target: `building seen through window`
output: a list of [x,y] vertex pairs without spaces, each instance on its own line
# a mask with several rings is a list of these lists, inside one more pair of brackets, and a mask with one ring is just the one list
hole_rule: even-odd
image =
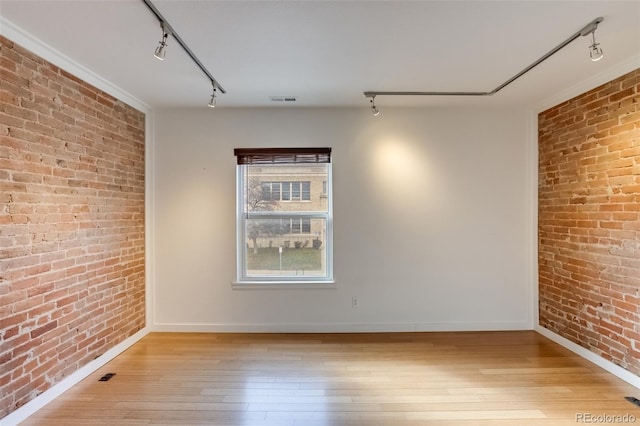
[[331,279],[331,248],[330,163],[292,163],[273,164],[238,164],[238,281],[289,281],[327,281]]

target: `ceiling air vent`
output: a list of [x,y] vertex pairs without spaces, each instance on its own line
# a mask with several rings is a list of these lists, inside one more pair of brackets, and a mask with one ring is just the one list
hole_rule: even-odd
[[270,102],[280,102],[285,103],[296,102],[296,100],[297,100],[295,96],[270,96],[269,98]]

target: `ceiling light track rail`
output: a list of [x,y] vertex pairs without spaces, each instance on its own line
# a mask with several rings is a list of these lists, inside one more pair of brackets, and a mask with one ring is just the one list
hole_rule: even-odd
[[578,38],[582,36],[593,35],[593,43],[590,47],[592,60],[599,60],[602,56],[602,51],[597,47],[598,45],[595,41],[594,33],[598,26],[605,18],[599,17],[589,23],[527,67],[492,90],[487,92],[461,91],[368,91],[364,92],[364,97],[373,99],[377,96],[492,96],[540,64]]
[[156,17],[160,23],[162,29],[165,34],[171,34],[173,37],[194,62],[207,77],[210,81],[214,89],[214,94],[216,87],[222,94],[227,93],[224,89],[191,50],[188,46],[176,32],[170,24],[154,5],[150,0],[142,0],[147,7]]

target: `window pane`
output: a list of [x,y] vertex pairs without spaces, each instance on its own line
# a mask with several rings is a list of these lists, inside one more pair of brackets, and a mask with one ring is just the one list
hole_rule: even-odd
[[330,207],[331,203],[330,164],[306,164],[267,164],[238,166],[238,208],[237,212],[238,234],[238,280],[250,282],[275,281],[328,281],[332,280],[331,252],[331,225]]
[[271,199],[277,201],[281,200],[280,199],[280,184],[279,182],[275,182],[273,183],[272,184],[272,195]]
[[308,181],[304,181],[306,182],[302,182],[302,200],[306,201],[310,201],[310,182]]
[[267,182],[265,182],[261,184],[261,192],[257,191],[255,195],[256,200],[259,200],[266,201],[271,199],[271,183]]
[[290,182],[283,182],[282,185],[282,200],[284,201],[288,201],[291,199],[290,196]]
[[299,200],[300,198],[300,182],[293,182],[291,183],[292,189],[292,199],[295,200]]
[[[302,165],[280,165],[242,166],[245,185],[242,194],[238,194],[245,198],[242,205],[244,212],[264,211],[283,212],[295,211],[300,212],[328,212],[328,198],[322,196],[323,184],[328,178],[329,164],[323,164]],[[302,200],[312,202],[294,203],[289,201]]]
[[[321,277],[326,275],[326,253],[325,248],[326,222],[325,218],[297,218],[291,218],[292,230],[297,229],[298,234],[287,234],[286,219],[254,219],[250,218],[245,220],[247,241],[245,247],[245,263],[244,268],[247,277],[257,277],[261,276],[274,277],[280,276],[285,277]],[[310,235],[303,235],[299,234],[302,224],[308,224]]]

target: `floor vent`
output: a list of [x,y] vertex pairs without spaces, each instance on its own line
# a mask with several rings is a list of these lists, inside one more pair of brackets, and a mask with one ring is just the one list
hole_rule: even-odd
[[107,373],[98,380],[101,381],[107,381],[111,379],[112,377],[116,375],[116,373]]
[[284,102],[282,103],[296,102],[297,98],[293,96],[270,96],[269,99],[272,102]]
[[626,399],[626,400],[637,406],[640,406],[640,399],[639,399],[635,397],[628,396],[624,398]]

